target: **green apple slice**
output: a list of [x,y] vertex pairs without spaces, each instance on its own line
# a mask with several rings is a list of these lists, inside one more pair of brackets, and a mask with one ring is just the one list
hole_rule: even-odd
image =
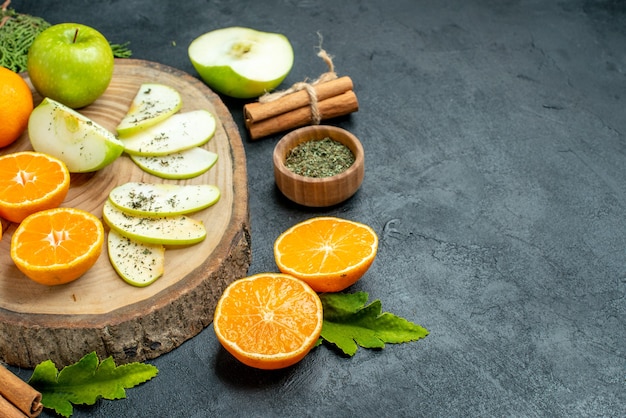
[[201,109],[173,115],[158,124],[134,134],[121,138],[126,150],[129,155],[152,156],[161,156],[203,145],[209,141],[215,133],[217,126],[215,118],[211,112]]
[[166,85],[154,83],[144,83],[140,87],[130,106],[128,111],[117,127],[117,132],[120,137],[127,136],[133,134],[163,121],[180,110],[182,106],[182,97],[176,89]]
[[103,218],[109,227],[122,235],[140,242],[165,245],[188,245],[200,242],[206,238],[206,230],[202,222],[183,215],[158,217],[145,217],[132,215],[118,209],[108,200],[104,202],[103,211]]
[[124,281],[134,286],[141,287],[147,286],[162,276],[164,272],[165,260],[165,246],[158,244],[152,244],[142,243],[119,234],[116,230],[111,229],[108,234],[108,253],[110,262],[114,269]]
[[119,157],[124,152],[124,144],[112,133],[92,120],[67,106],[49,98],[46,98],[33,110],[29,118],[28,129],[31,145],[35,151],[45,153],[62,160],[67,166],[70,172],[76,173],[96,171],[105,167]]
[[146,156],[130,155],[130,157],[140,168],[146,172],[165,179],[187,179],[199,176],[209,170],[217,161],[219,155],[200,147],[194,147],[187,150],[162,156]]
[[129,182],[118,186],[110,191],[109,198],[112,204],[120,210],[132,215],[143,216],[168,216],[188,214],[207,208],[215,204],[220,199],[220,191],[217,186],[206,184],[191,185],[173,184],[160,184],[133,182]]
[[253,29],[242,27],[228,27],[206,33],[193,40],[188,49],[188,54],[192,64],[204,82],[215,91],[233,97],[243,99],[257,97],[277,87],[289,73],[293,65],[294,59],[293,49],[288,39],[283,34],[258,31]]

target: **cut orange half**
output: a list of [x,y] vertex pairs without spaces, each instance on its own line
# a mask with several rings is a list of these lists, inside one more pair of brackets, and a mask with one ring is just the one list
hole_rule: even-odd
[[94,215],[84,210],[72,208],[56,208],[38,212],[25,218],[12,235],[10,255],[18,269],[31,279],[39,283],[47,285],[58,285],[67,283],[77,279],[90,269],[94,265],[101,253],[104,241],[104,229],[101,221]]
[[304,282],[291,276],[277,273],[263,273],[237,280],[227,287],[217,304],[214,317],[214,329],[218,339],[225,349],[241,362],[249,366],[261,369],[277,369],[290,366],[301,360],[314,347],[321,333],[323,318],[322,304],[318,295]]
[[364,224],[349,220],[332,217],[315,217],[295,225],[287,230],[278,237],[274,244],[274,251],[275,261],[280,271],[306,281],[316,292],[338,292],[343,290],[358,281],[369,268],[377,255],[378,237],[372,228]]
[[0,156],[0,216],[12,222],[19,223],[30,214],[43,210],[58,207],[64,200],[68,192],[70,184],[70,174],[65,164],[61,161],[46,154],[28,151],[23,151]]

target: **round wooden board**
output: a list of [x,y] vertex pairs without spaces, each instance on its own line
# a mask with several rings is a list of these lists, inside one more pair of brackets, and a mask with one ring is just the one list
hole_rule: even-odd
[[[237,128],[230,113],[217,95],[197,79],[176,69],[152,62],[130,59],[116,60],[112,82],[104,95],[91,105],[79,111],[113,132],[128,109],[141,84],[148,82],[170,85],[179,91],[183,100],[182,112],[198,109],[208,109],[219,120],[216,135],[204,147],[218,154],[217,164],[202,176],[182,181],[164,180],[144,172],[125,154],[103,170],[87,174],[72,174],[70,190],[62,206],[83,208],[101,217],[103,204],[112,188],[127,181],[168,182],[186,184],[214,184],[220,188],[221,198],[215,205],[191,216],[204,222],[208,232],[206,240],[198,244],[181,248],[166,248],[165,274],[150,286],[143,288],[130,286],[117,276],[109,261],[105,243],[102,254],[93,268],[76,281],[65,285],[50,287],[32,282],[16,268],[10,257],[10,239],[17,226],[3,220],[4,234],[0,243],[0,360],[16,366],[31,367],[50,358],[60,367],[74,362],[89,352],[96,351],[101,358],[112,356],[119,364],[150,359],[170,351],[197,334],[211,323],[216,302],[226,286],[234,280],[246,275],[251,259],[246,166],[243,145]],[[0,150],[0,155],[31,148],[28,136],[26,132],[20,139],[10,146]],[[42,100],[32,87],[36,106]]]

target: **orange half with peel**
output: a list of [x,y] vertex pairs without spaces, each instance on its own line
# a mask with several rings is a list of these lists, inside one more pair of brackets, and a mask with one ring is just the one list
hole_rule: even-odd
[[345,289],[360,279],[370,267],[376,257],[378,245],[378,237],[374,230],[367,225],[354,221],[332,217],[315,217],[294,225],[279,236],[274,244],[274,251],[275,261],[280,271],[298,278],[306,282],[317,292],[338,292]]
[[29,151],[23,151],[0,156],[0,216],[12,222],[19,223],[29,215],[42,210],[58,207],[66,197],[70,186],[70,174],[65,164],[61,161],[46,154]]
[[323,312],[320,298],[305,282],[288,275],[277,273],[262,273],[237,280],[227,287],[217,304],[213,321],[215,334],[224,348],[240,361],[249,366],[261,369],[277,369],[290,366],[302,360],[318,341],[321,332],[323,320]]
[[68,283],[79,278],[93,266],[101,254],[104,241],[104,228],[99,218],[85,210],[73,208],[54,208],[32,214],[23,220],[12,236],[10,254],[18,269],[31,279],[39,283],[52,286]]

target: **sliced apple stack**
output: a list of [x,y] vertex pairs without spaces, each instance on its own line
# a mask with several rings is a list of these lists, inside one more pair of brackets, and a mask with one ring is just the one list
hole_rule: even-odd
[[126,152],[141,169],[156,176],[168,179],[186,179],[198,176],[211,168],[217,160],[217,154],[202,148],[216,133],[217,121],[211,112],[202,109],[178,113],[182,106],[182,98],[176,90],[166,84],[146,83],[141,85],[127,113],[117,127],[118,138],[123,142]]
[[110,228],[108,239],[109,258],[112,265],[123,280],[134,286],[147,286],[163,275],[164,269],[166,246],[180,246],[196,244],[204,240],[207,233],[203,223],[186,215],[188,215],[214,205],[220,199],[220,191],[216,186],[204,184],[198,185],[156,184],[129,182],[116,187],[111,191],[103,209],[103,219]]

